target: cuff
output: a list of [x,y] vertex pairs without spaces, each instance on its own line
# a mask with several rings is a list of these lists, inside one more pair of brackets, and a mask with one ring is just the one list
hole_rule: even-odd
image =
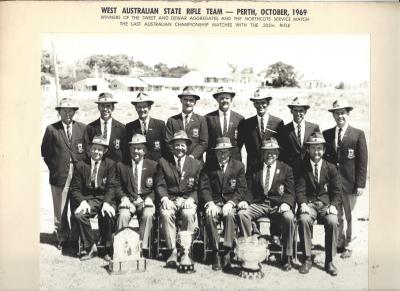
[[234,208],[236,205],[233,201],[229,200],[227,203],[231,204]]
[[161,202],[165,201],[166,199],[170,199],[166,196],[165,196],[161,198]]

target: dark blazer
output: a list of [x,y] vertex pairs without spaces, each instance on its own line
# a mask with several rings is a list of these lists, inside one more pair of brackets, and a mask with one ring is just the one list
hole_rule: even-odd
[[[208,148],[206,158],[206,162],[217,162],[216,160],[215,151],[211,149],[216,146],[216,139],[223,136],[222,133],[219,113],[218,109],[206,115],[206,119],[208,128]],[[229,137],[233,146],[235,147],[232,151],[232,158],[241,161],[241,154],[240,150],[237,146],[238,136],[238,128],[240,123],[244,120],[243,116],[231,110],[230,115],[228,130],[226,137]]]
[[307,146],[305,143],[313,132],[320,132],[319,126],[313,123],[305,121],[304,138],[302,147],[297,138],[297,129],[294,128],[293,122],[286,124],[283,129],[281,137],[282,147],[280,155],[280,159],[292,167],[295,175],[295,177],[303,160],[309,158],[306,150]]
[[335,127],[327,130],[323,132],[326,143],[325,159],[333,164],[337,165],[342,185],[342,190],[344,194],[349,194],[356,193],[358,188],[364,188],[366,184],[366,179],[368,159],[368,154],[365,136],[363,131],[350,126],[348,126],[342,137],[342,142],[339,152],[335,145]]
[[263,201],[267,198],[270,201],[272,206],[276,205],[277,206],[283,203],[287,203],[294,211],[295,203],[295,184],[293,175],[291,167],[286,164],[282,162],[277,160],[276,163],[276,167],[272,182],[271,187],[268,193],[267,197],[264,195],[263,172],[263,164],[258,166],[254,171],[247,173],[247,188],[248,186],[247,194],[245,200],[250,203],[259,203]]
[[[239,150],[244,143],[247,153],[247,167],[250,171],[258,167],[257,166],[262,164],[260,148],[262,139],[261,140],[260,132],[258,124],[257,116],[254,116],[247,119],[242,122],[239,128],[239,137],[238,144]],[[266,129],[264,139],[266,138],[275,137],[280,145],[281,143],[281,135],[284,125],[283,121],[280,118],[270,115],[267,123],[266,128],[274,131],[278,133],[271,132]]]
[[[116,162],[119,162],[123,160],[125,153],[124,154],[125,148],[125,125],[113,118],[112,119],[111,132],[108,151],[105,155],[105,157],[109,158]],[[85,145],[88,158],[90,158],[90,144],[94,136],[101,134],[101,127],[100,118],[88,124],[86,130],[84,137]]]
[[[164,121],[154,118],[150,118],[146,135],[146,153],[145,158],[150,159],[157,162],[162,157],[167,157],[168,150],[165,141],[165,133],[166,129]],[[143,134],[141,126],[139,119],[138,119],[126,124],[126,143],[131,141],[133,134]],[[129,152],[129,144],[126,144],[127,148],[127,161],[131,159]]]
[[323,201],[326,205],[334,205],[337,209],[341,196],[341,190],[339,176],[335,165],[323,160],[321,168],[319,184],[315,186],[314,175],[310,160],[305,160],[302,165],[299,175],[296,179],[296,189],[297,201],[299,205],[317,200]]
[[163,197],[167,196],[169,199],[174,200],[178,197],[188,198],[192,197],[197,204],[198,200],[198,187],[199,179],[201,168],[201,164],[199,161],[192,158],[186,155],[185,161],[183,165],[182,177],[180,177],[174,159],[168,160],[161,158],[158,165],[157,174],[157,192],[159,200]]
[[49,170],[50,174],[49,180],[51,185],[58,186],[64,186],[68,175],[70,164],[70,159],[74,163],[85,158],[85,146],[83,141],[83,137],[86,125],[77,121],[73,121],[72,126],[72,133],[71,144],[69,141],[62,125],[62,121],[59,121],[48,126],[47,127],[41,145],[41,154]]
[[104,158],[98,167],[98,171],[97,178],[98,187],[94,189],[91,185],[91,160],[80,161],[76,164],[70,188],[71,190],[71,196],[73,200],[77,202],[78,206],[83,200],[89,200],[95,198],[102,198],[106,202],[111,203],[114,199],[115,194],[116,178],[116,164],[112,159]]
[[[187,155],[192,155],[196,159],[200,160],[203,156],[203,153],[207,150],[208,144],[208,132],[206,118],[195,113],[192,113],[192,115],[188,125],[185,131],[190,139],[191,139],[192,143],[188,148]],[[168,142],[173,136],[176,131],[180,130],[184,130],[182,115],[181,113],[176,115],[168,118],[166,125],[166,141]],[[172,152],[168,158],[171,159],[172,157]]]
[[[132,166],[132,160],[128,163],[119,162],[116,166],[117,185],[116,190],[116,196],[119,200],[123,197],[126,196],[132,200],[136,200],[138,197],[138,193],[135,194],[133,184],[134,180]],[[144,159],[142,164],[141,185],[141,197],[144,199],[148,197],[154,201],[155,199],[156,176],[157,164],[155,161],[148,159]]]
[[226,166],[225,175],[222,171],[218,162],[206,163],[204,169],[201,174],[201,181],[202,181],[206,178],[205,184],[202,182],[199,197],[202,203],[206,203],[210,201],[227,203],[225,202],[231,201],[236,204],[243,200],[246,194],[247,189],[244,164],[241,162],[231,158]]

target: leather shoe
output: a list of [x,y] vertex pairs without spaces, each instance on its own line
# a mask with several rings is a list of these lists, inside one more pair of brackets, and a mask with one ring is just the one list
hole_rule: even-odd
[[87,252],[87,255],[83,255],[80,259],[82,261],[90,260],[91,259],[97,256],[97,248],[96,244],[93,244],[88,254]]
[[306,259],[305,261],[299,269],[299,273],[304,274],[310,273],[309,272],[312,267],[312,263],[311,259]]
[[282,268],[283,271],[290,271],[292,269],[291,258],[292,257],[284,257],[283,261],[281,262],[283,263]]
[[340,256],[342,259],[350,258],[352,254],[352,250],[348,249],[345,249]]
[[231,267],[230,251],[226,251],[223,256],[222,269],[225,270],[225,271],[230,269]]
[[171,254],[168,258],[166,262],[166,266],[170,268],[176,268],[177,264],[177,251],[178,250],[174,249]]
[[214,251],[216,252],[213,252],[213,259],[212,270],[217,271],[218,271],[222,269],[221,265],[221,261],[220,257],[218,253],[218,251]]
[[337,276],[338,272],[337,269],[332,262],[327,262],[329,263],[325,263],[325,268],[326,272],[332,276]]
[[345,249],[344,247],[337,247],[337,253],[342,253],[346,250]]

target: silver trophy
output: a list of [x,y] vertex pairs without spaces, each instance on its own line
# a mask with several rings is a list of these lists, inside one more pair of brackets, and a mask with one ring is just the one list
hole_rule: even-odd
[[178,231],[177,241],[178,243],[181,247],[178,258],[178,263],[177,271],[181,273],[193,273],[195,272],[194,267],[194,263],[191,257],[191,253],[193,237],[193,233],[189,231],[180,231],[179,233]]
[[242,270],[241,271],[240,276],[244,278],[261,278],[265,276],[261,269],[261,262],[263,262],[268,255],[268,245],[267,241],[263,238],[258,238],[257,234],[249,237],[242,237],[238,239],[236,244],[235,253],[238,258],[242,263],[241,266]]

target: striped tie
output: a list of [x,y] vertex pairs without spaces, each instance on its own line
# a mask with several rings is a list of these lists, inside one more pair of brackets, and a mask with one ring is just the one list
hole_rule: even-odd
[[222,113],[224,114],[224,118],[223,123],[224,121],[223,128],[223,136],[226,136],[228,130],[227,117],[227,112]]
[[94,188],[96,187],[96,181],[97,171],[98,161],[96,161],[94,166],[92,170],[91,177],[91,187]]
[[177,163],[177,168],[180,178],[182,174],[181,167],[181,158],[178,158]]
[[300,145],[301,145],[301,126],[299,123],[297,126],[297,139]]
[[261,137],[263,140],[265,132],[264,129],[265,128],[264,125],[264,120],[262,116],[261,119],[261,130],[260,128],[261,133]]
[[104,126],[103,135],[104,139],[107,139],[107,121],[104,121]]
[[71,129],[70,125],[67,125],[67,136],[70,143],[71,143],[72,134],[71,133]]
[[318,176],[318,164],[313,165],[315,166],[314,171],[314,180],[316,187],[319,183]]
[[265,176],[264,191],[264,193],[267,197],[269,190],[269,185],[270,175],[270,171],[271,165],[267,165],[267,170]]
[[341,147],[342,139],[342,128],[339,128],[338,133],[337,147],[339,148]]
[[139,163],[135,162],[134,179],[133,183],[134,193],[139,194],[139,189],[140,191],[138,184],[139,175],[138,174],[138,164]]

